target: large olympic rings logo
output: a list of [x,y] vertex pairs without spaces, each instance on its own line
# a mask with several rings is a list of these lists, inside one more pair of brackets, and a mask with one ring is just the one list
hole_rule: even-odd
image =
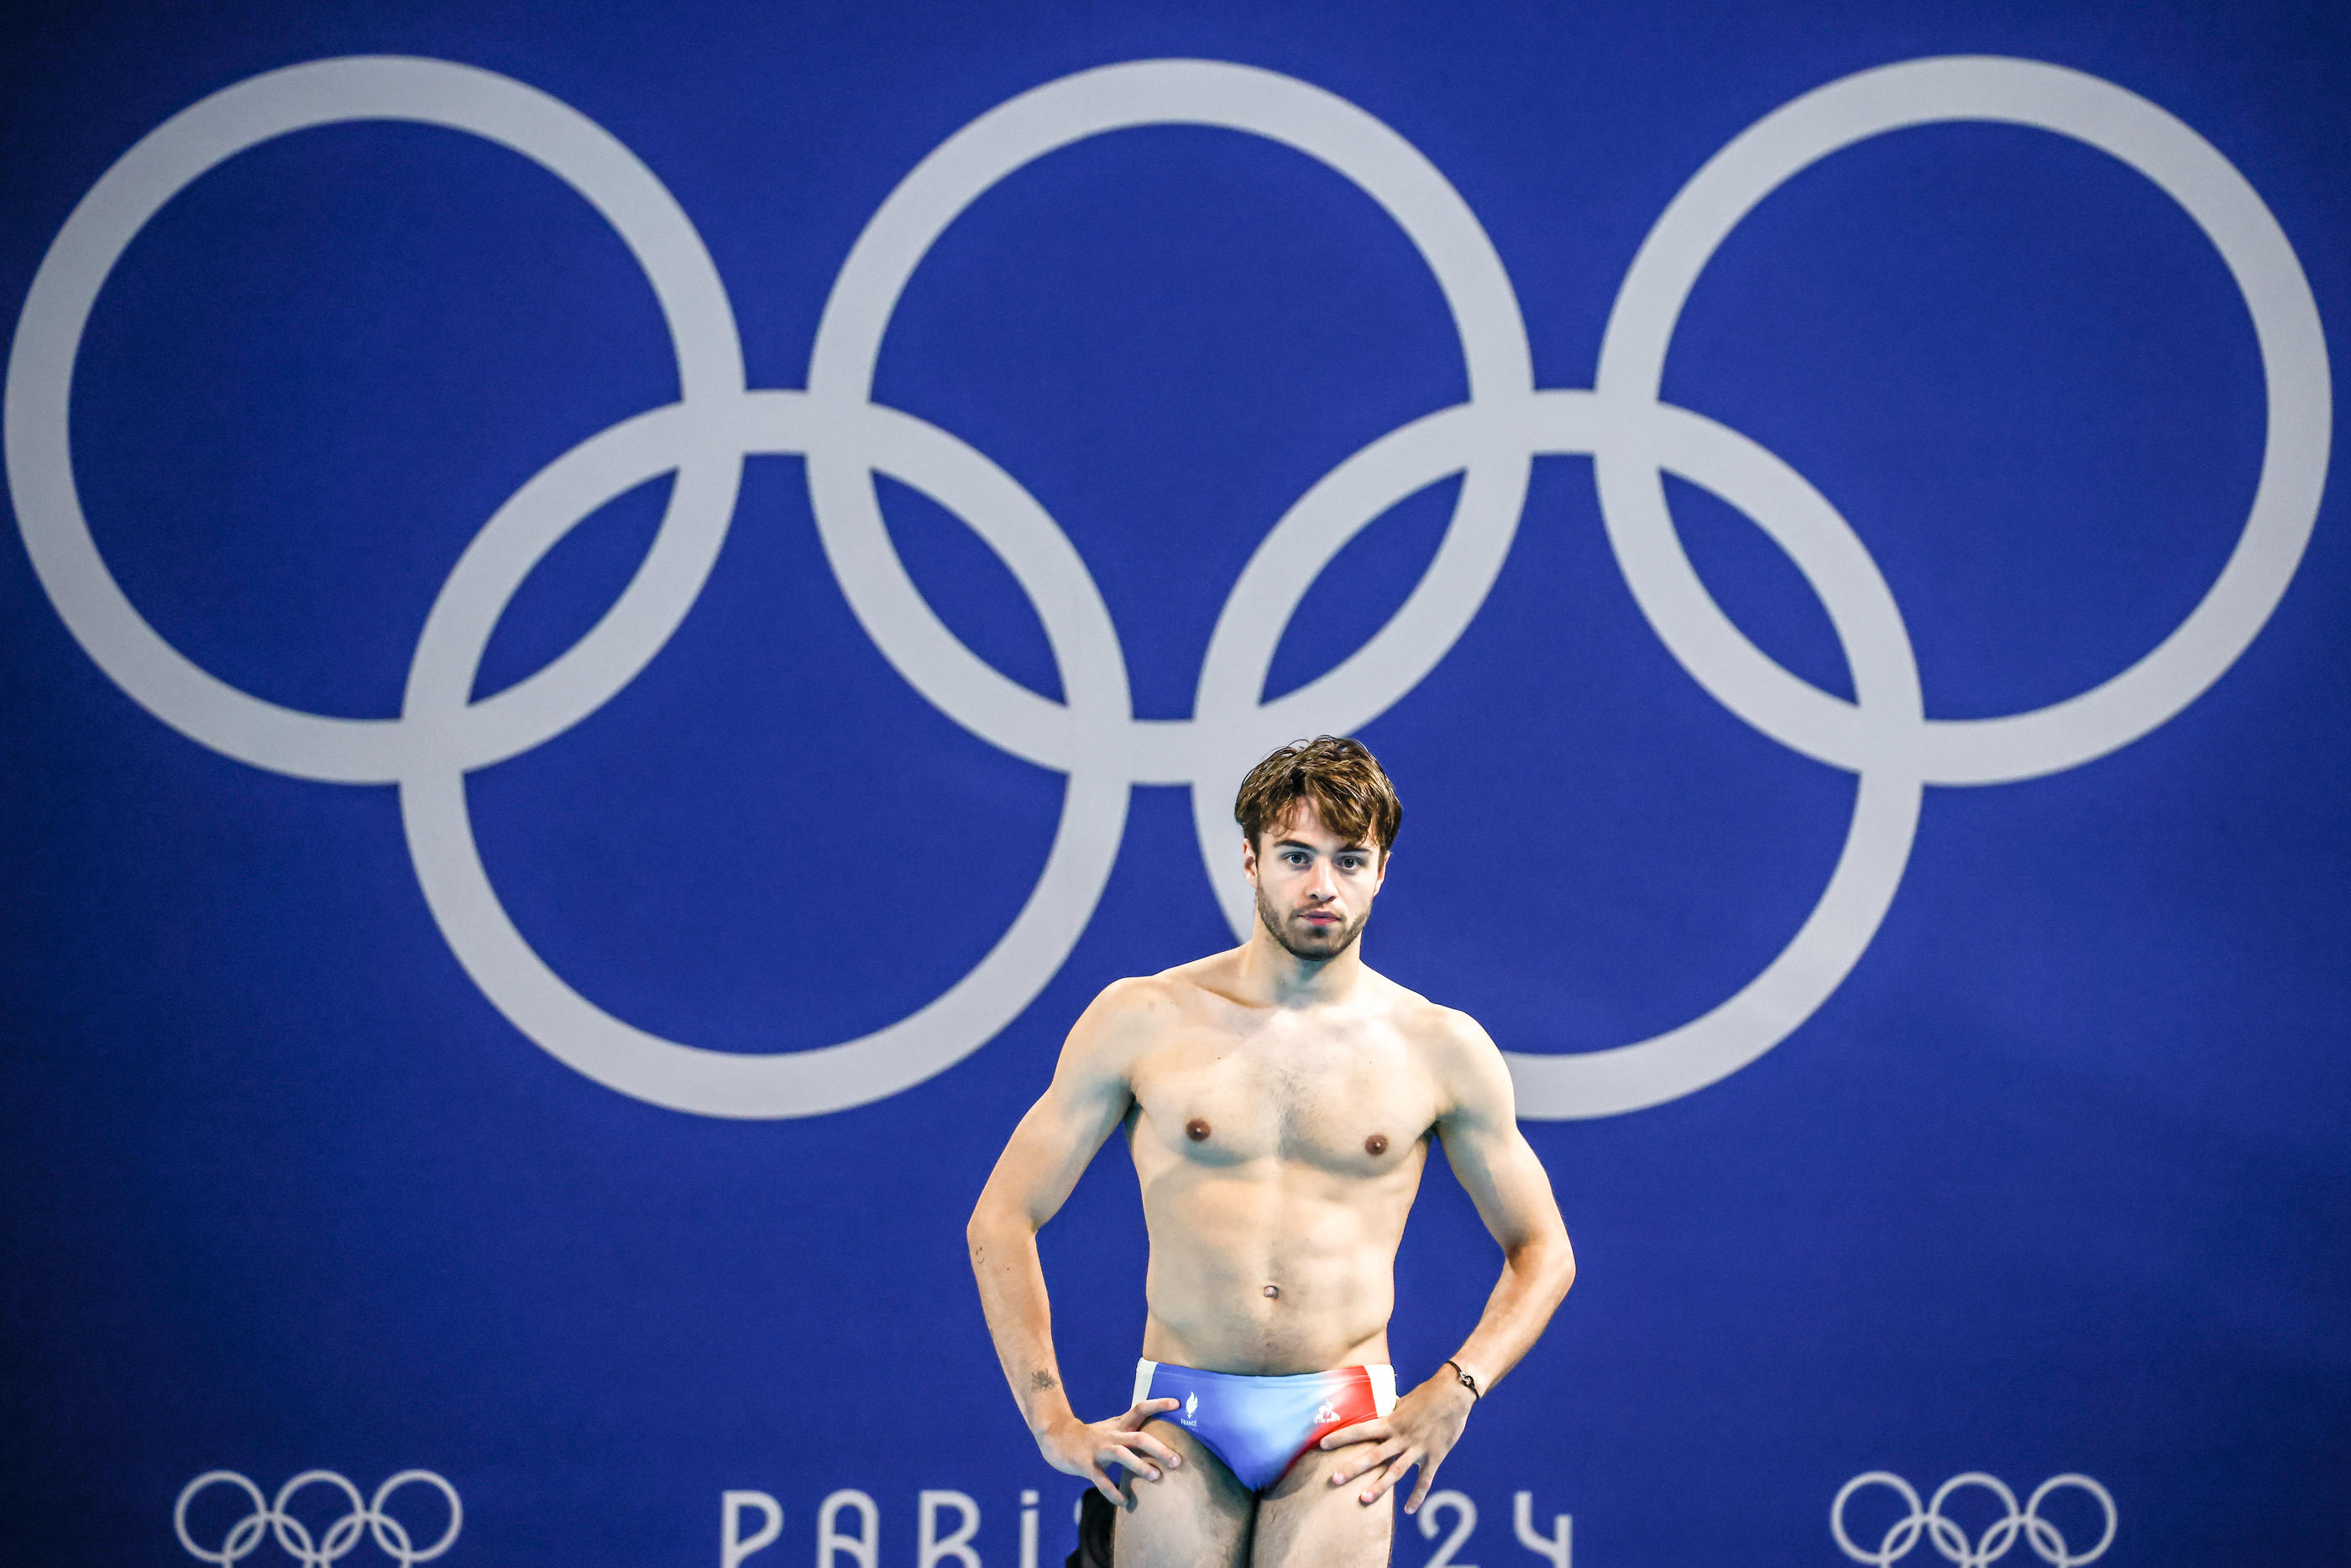
[[[1648,1040],[1595,1053],[1510,1055],[1524,1116],[1616,1115],[1695,1092],[1769,1051],[1834,992],[1876,933],[1907,864],[1925,785],[2011,782],[2077,766],[2162,725],[2225,671],[2262,628],[2296,569],[2319,504],[2331,442],[2330,370],[2316,306],[2293,248],[2256,192],[2210,143],[2162,109],[2103,79],[2043,63],[2001,57],[1925,58],[1860,72],[1792,100],[1731,140],[1678,192],[1636,254],[1609,317],[1593,389],[1536,389],[1517,298],[1491,243],[1458,192],[1416,149],[1364,110],[1299,79],[1230,63],[1158,59],[1084,70],[987,111],[925,157],[883,203],[842,265],[818,327],[805,390],[748,389],[730,306],[711,259],[673,196],[629,150],[568,105],[507,78],[435,59],[348,57],[284,68],[232,86],[169,119],[114,163],[74,210],[35,276],[7,367],[6,466],[21,529],[43,586],[81,646],[136,701],[192,739],[258,767],[323,781],[397,784],[412,857],[434,918],[468,973],[508,1020],[564,1063],[618,1091],[680,1110],[740,1118],[822,1114],[888,1096],[937,1074],[994,1036],[1051,980],[1090,919],[1122,839],[1130,784],[1191,784],[1203,857],[1238,933],[1250,909],[1229,852],[1228,791],[1250,760],[1294,735],[1356,730],[1398,701],[1441,659],[1478,611],[1510,548],[1535,455],[1592,456],[1609,541],[1638,605],[1671,652],[1712,697],[1782,745],[1859,776],[1854,817],[1827,889],[1787,948],[1744,988],[1697,1019]],[[680,400],[619,423],[549,463],[493,514],[440,589],[414,650],[399,718],[361,722],[286,709],[225,684],[164,642],[123,595],[95,547],[73,482],[67,409],[75,360],[94,299],[125,247],[164,202],[225,158],[297,130],[361,119],[417,121],[479,134],[533,159],[588,198],[624,240],[652,283],[679,360]],[[2243,293],[2264,361],[2268,431],[2259,485],[2237,546],[2195,610],[2144,659],[2091,691],[2029,712],[1969,722],[1928,719],[1903,617],[1857,535],[1813,486],[1750,439],[1657,397],[1675,323],[1705,264],[1747,213],[1791,176],[1841,148],[1889,130],[1956,119],[2040,127],[2097,147],[2156,182],[2199,223]],[[602,1012],[549,970],[517,930],[486,877],[467,813],[465,775],[542,744],[605,703],[653,659],[693,605],[729,524],[743,458],[751,452],[802,455],[822,545],[854,614],[895,669],[937,708],[990,744],[1068,776],[1062,818],[1035,891],[977,968],[912,1015],[858,1040],[796,1053],[731,1054],[663,1039]],[[1352,179],[1405,230],[1435,275],[1462,340],[1469,397],[1374,441],[1298,498],[1248,563],[1217,622],[1188,721],[1135,719],[1118,634],[1084,563],[1045,510],[1004,470],[946,431],[870,400],[877,351],[904,286],[942,231],[996,182],[1050,151],[1117,129],[1171,123],[1228,128],[1291,146]],[[659,535],[611,610],[569,649],[518,685],[475,701],[474,676],[495,625],[532,566],[576,524],[630,487],[676,475]],[[1680,545],[1664,496],[1670,472],[1741,508],[1795,562],[1825,607],[1857,689],[1852,702],[1813,687],[1767,657],[1717,607]],[[1425,576],[1390,623],[1332,671],[1272,702],[1262,697],[1272,652],[1311,583],[1348,540],[1398,500],[1454,473],[1463,480],[1447,532]],[[956,513],[1002,558],[1035,607],[1058,664],[1065,701],[1038,696],[977,658],[925,604],[891,544],[874,491],[885,472]]]
[[[392,1476],[366,1501],[347,1478],[330,1470],[312,1469],[293,1477],[269,1501],[248,1478],[230,1470],[212,1470],[195,1478],[181,1492],[173,1511],[174,1530],[184,1549],[194,1557],[226,1568],[256,1551],[267,1531],[281,1548],[308,1568],[324,1568],[354,1550],[366,1531],[380,1549],[404,1568],[440,1557],[455,1542],[462,1528],[463,1517],[459,1495],[445,1479],[427,1469],[409,1469]],[[229,1529],[218,1548],[200,1547],[189,1530],[187,1516],[191,1502],[204,1490],[218,1484],[240,1489],[251,1501],[252,1511]],[[442,1492],[450,1515],[442,1533],[430,1547],[418,1548],[406,1528],[384,1511],[392,1494],[412,1482],[429,1484]],[[288,1507],[300,1491],[321,1483],[340,1490],[350,1509],[316,1538]]]
[[[2039,1558],[2057,1568],[2078,1568],[2101,1557],[2114,1541],[2119,1519],[2112,1496],[2100,1483],[2085,1475],[2068,1473],[2050,1478],[2034,1490],[2020,1511],[2015,1493],[1999,1479],[1981,1472],[1968,1472],[1943,1482],[1922,1508],[1917,1492],[1903,1479],[1885,1470],[1855,1476],[1837,1492],[1831,1511],[1832,1532],[1840,1548],[1854,1561],[1885,1568],[1911,1552],[1923,1534],[1941,1556],[1960,1568],[1980,1568],[2008,1554],[2021,1537]],[[1906,1515],[1888,1527],[1875,1551],[1865,1551],[1847,1534],[1844,1508],[1855,1492],[1874,1485],[1892,1489],[1906,1505]],[[2072,1488],[2086,1493],[2103,1511],[2105,1524],[2097,1542],[2081,1552],[2074,1552],[2064,1534],[2038,1514],[2042,1504],[2053,1491]],[[1989,1490],[2002,1507],[2002,1515],[1971,1541],[1964,1530],[1942,1513],[1943,1504],[1956,1492],[1972,1488]]]

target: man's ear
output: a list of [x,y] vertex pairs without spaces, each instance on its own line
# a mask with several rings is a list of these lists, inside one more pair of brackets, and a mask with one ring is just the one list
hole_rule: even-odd
[[1374,884],[1375,898],[1383,887],[1392,861],[1392,850],[1381,850],[1379,857],[1377,872]]
[[1245,834],[1243,844],[1242,867],[1245,875],[1253,888],[1258,885],[1258,857],[1256,845],[1252,837]]

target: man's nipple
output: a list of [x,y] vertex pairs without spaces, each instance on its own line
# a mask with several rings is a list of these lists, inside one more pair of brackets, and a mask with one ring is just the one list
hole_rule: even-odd
[[1366,1137],[1364,1146],[1367,1153],[1374,1157],[1384,1155],[1388,1147],[1388,1140],[1384,1134],[1374,1133]]
[[1194,1142],[1206,1141],[1211,1135],[1211,1128],[1208,1123],[1203,1119],[1196,1117],[1186,1122],[1185,1129],[1187,1137]]

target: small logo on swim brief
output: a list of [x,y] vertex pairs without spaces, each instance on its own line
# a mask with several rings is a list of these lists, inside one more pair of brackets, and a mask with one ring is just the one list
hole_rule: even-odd
[[1193,1391],[1188,1396],[1182,1411],[1180,1419],[1182,1424],[1187,1427],[1195,1425],[1196,1413],[1199,1402],[1196,1391]]
[[1314,1423],[1318,1425],[1335,1422],[1340,1418],[1333,1401],[1327,1397],[1318,1408],[1311,1418]]

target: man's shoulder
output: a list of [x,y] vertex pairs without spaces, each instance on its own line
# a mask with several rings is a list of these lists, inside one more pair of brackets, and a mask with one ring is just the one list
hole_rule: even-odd
[[1130,1038],[1149,1034],[1178,1023],[1185,1015],[1219,992],[1217,964],[1227,955],[1213,955],[1152,974],[1120,979],[1104,987],[1087,1010],[1089,1017],[1105,1033]]
[[1125,1028],[1144,1022],[1176,1003],[1164,974],[1127,977],[1113,981],[1098,992],[1086,1012],[1105,1028]]
[[1471,1015],[1457,1008],[1438,1003],[1384,976],[1380,976],[1386,1009],[1395,1028],[1412,1044],[1435,1052],[1479,1054],[1496,1051],[1491,1038]]
[[1388,1002],[1394,1027],[1426,1069],[1454,1096],[1471,1096],[1490,1089],[1497,1076],[1507,1077],[1507,1068],[1499,1050],[1487,1031],[1468,1012],[1432,1001],[1397,983],[1387,981],[1394,991]]
[[1134,976],[1113,981],[1099,993],[1094,1005],[1117,1013],[1148,1013],[1189,1004],[1211,986],[1213,968],[1223,955],[1212,955],[1148,975]]

